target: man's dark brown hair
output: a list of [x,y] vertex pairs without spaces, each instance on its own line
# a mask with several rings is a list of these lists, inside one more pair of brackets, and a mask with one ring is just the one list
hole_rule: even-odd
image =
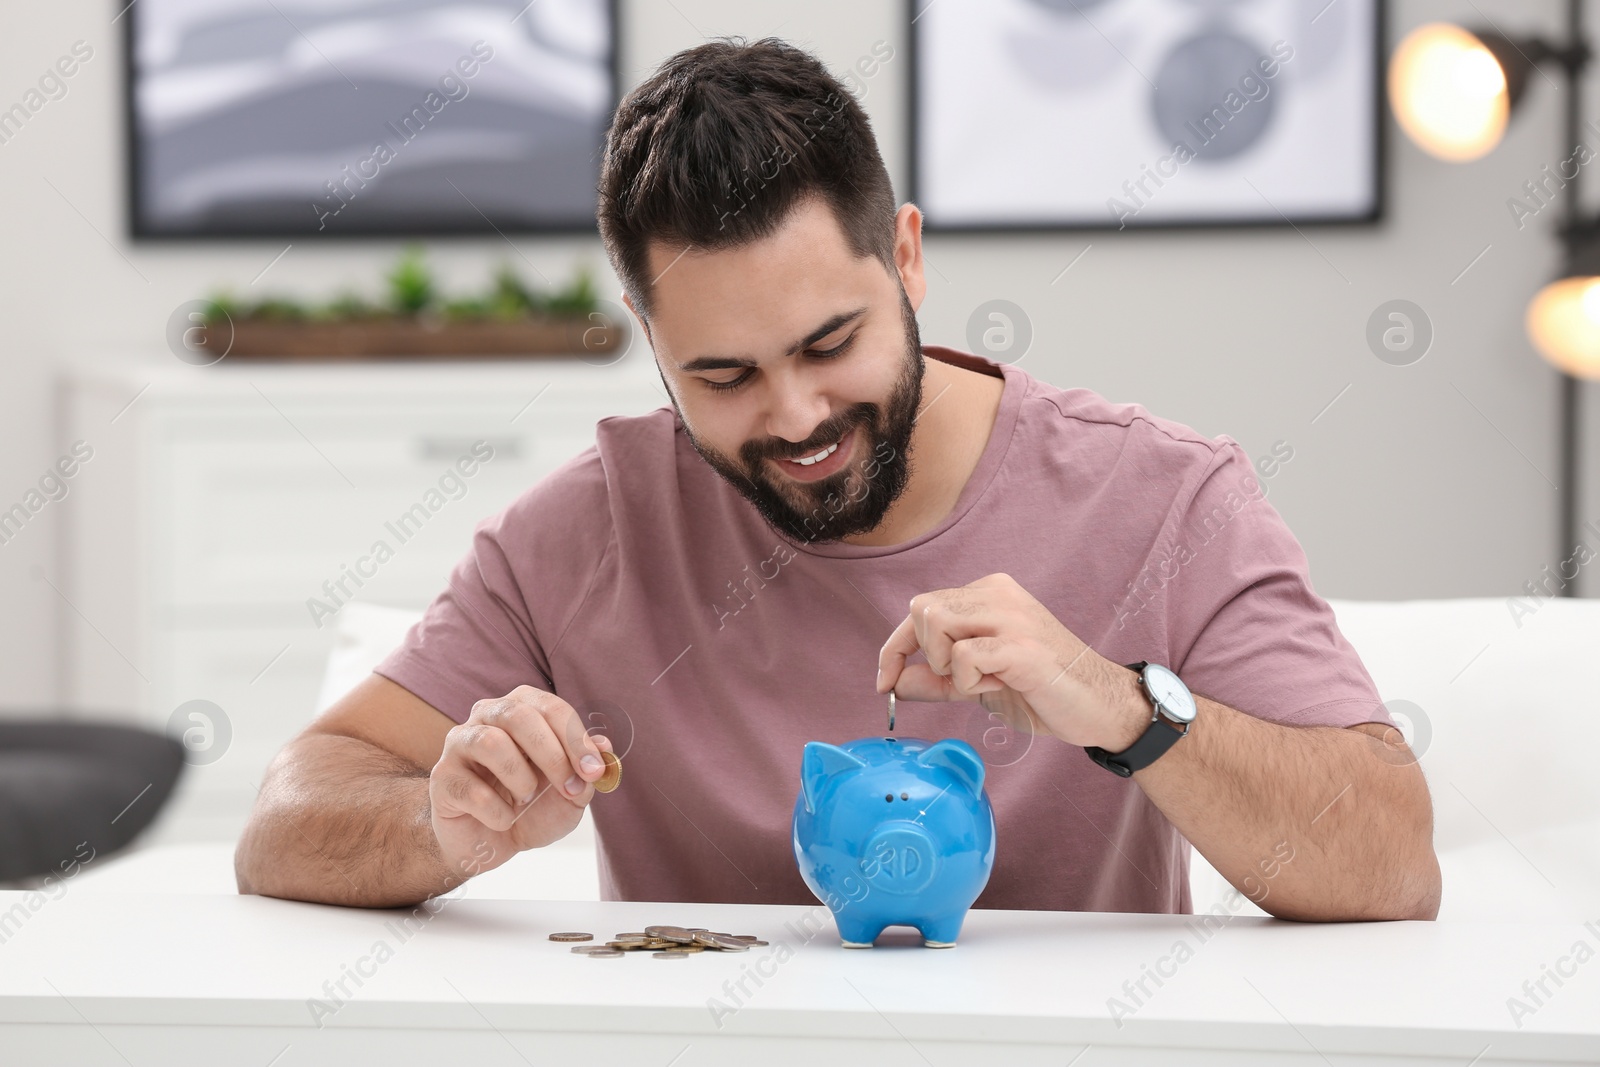
[[647,321],[652,311],[648,248],[651,241],[708,252],[738,246],[772,234],[796,205],[814,195],[827,202],[857,257],[876,256],[893,272],[895,202],[892,187],[866,115],[850,92],[815,57],[775,37],[748,44],[725,37],[675,54],[621,102],[608,129],[599,183],[598,224],[611,263],[638,313]]

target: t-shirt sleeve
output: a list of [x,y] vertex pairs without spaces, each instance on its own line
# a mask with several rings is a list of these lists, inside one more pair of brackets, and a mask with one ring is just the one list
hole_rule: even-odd
[[522,684],[556,693],[552,657],[566,626],[579,609],[609,540],[609,516],[597,452],[592,448],[557,469],[503,511],[478,524],[469,551],[453,568],[447,583],[398,647],[374,671],[405,688],[456,722],[463,723],[478,700],[503,696]]
[[1357,652],[1338,630],[1332,608],[1312,590],[1307,557],[1277,511],[1266,499],[1265,486],[1242,447],[1224,435],[1185,504],[1179,502],[1154,565],[1167,576],[1169,645],[1174,654],[1174,669],[1191,689],[1242,712],[1282,724],[1344,726],[1367,722],[1394,724]]

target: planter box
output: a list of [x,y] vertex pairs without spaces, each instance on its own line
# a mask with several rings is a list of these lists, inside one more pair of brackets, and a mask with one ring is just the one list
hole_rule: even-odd
[[590,316],[528,318],[520,320],[451,320],[391,317],[335,322],[239,319],[201,328],[191,351],[216,354],[215,358],[281,360],[522,357],[539,356],[610,356],[618,359],[627,349],[630,328],[597,311]]

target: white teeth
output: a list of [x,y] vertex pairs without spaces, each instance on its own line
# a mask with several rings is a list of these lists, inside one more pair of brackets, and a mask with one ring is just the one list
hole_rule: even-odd
[[811,465],[831,455],[838,447],[838,441],[813,456],[798,459],[791,461],[802,465]]

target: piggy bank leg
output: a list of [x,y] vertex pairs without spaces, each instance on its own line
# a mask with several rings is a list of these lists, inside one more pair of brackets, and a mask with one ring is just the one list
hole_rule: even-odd
[[924,947],[941,948],[954,947],[966,914],[964,910],[955,914],[926,920],[916,925],[924,939]]
[[859,918],[835,915],[835,921],[841,937],[842,946],[848,948],[872,948],[877,937],[882,933],[885,924]]

